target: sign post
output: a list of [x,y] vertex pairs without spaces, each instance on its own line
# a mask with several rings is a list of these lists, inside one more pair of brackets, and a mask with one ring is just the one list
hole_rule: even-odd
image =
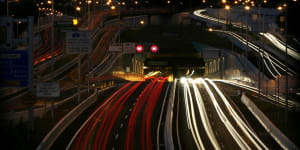
[[[81,72],[81,55],[82,53],[86,53],[89,54],[90,50],[90,32],[88,31],[70,31],[66,33],[66,50],[68,54],[79,54],[78,63],[78,102],[80,102],[80,82],[81,76],[80,78]],[[88,87],[89,89],[89,84]]]

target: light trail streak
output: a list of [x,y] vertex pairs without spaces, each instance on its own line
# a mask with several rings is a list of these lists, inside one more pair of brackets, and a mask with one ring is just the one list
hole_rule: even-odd
[[[280,40],[270,33],[259,33],[262,35],[270,41],[274,45],[283,52],[287,52],[286,51],[285,43]],[[288,51],[288,55],[289,55],[294,58],[298,60],[298,61],[300,60],[300,56],[295,49],[290,46],[288,46],[287,51]]]
[[[102,116],[104,112],[105,111],[99,111],[110,105],[114,102],[117,97],[119,97],[121,93],[133,83],[131,82],[130,82],[121,87],[121,88],[108,98],[107,98],[105,102],[99,106],[95,112],[89,117],[75,134],[69,143],[66,149],[68,150],[68,149],[72,148],[73,150],[80,149],[85,149],[87,142],[90,137],[90,135],[94,129],[96,125]],[[89,129],[87,134],[86,134],[85,134],[87,129]],[[75,146],[71,147],[71,144]],[[84,138],[83,141],[80,139]],[[84,136],[83,136],[84,134],[86,135]],[[92,125],[91,127],[89,126]],[[89,127],[91,128],[88,128]]]
[[257,133],[253,132],[239,116],[236,112],[231,106],[227,99],[226,98],[217,86],[209,79],[204,79],[211,85],[212,85],[215,90],[221,98],[224,103],[225,104],[227,109],[231,114],[235,121],[242,130],[250,140],[256,147],[258,149],[269,149],[264,144],[259,138],[256,134]]
[[199,133],[198,128],[196,121],[194,107],[193,103],[192,98],[191,92],[187,81],[186,83],[185,81],[184,86],[184,98],[187,103],[186,109],[190,109],[191,115],[188,115],[189,120],[188,124],[189,124],[194,141],[198,149],[204,150],[205,148],[202,141]]
[[142,107],[146,102],[147,97],[149,97],[151,93],[151,88],[152,90],[155,84],[158,80],[160,78],[156,78],[156,79],[146,86],[138,98],[136,103],[134,107],[130,116],[128,126],[126,138],[126,150],[134,150],[134,137],[135,131],[134,129],[136,124],[137,118],[139,113],[143,107]]
[[221,150],[220,145],[219,146],[218,142],[215,137],[211,126],[207,115],[205,105],[204,107],[204,102],[202,98],[198,88],[197,87],[195,83],[201,83],[194,80],[192,83],[194,90],[196,100],[198,108],[199,113],[201,117],[201,121],[210,140],[215,150]]
[[242,150],[251,149],[249,146],[242,138],[239,134],[234,128],[228,119],[225,115],[223,111],[221,109],[217,101],[212,92],[205,81],[201,78],[200,77],[200,81],[204,86],[212,101],[218,115],[221,120],[227,129],[239,146]]
[[[93,149],[98,150],[102,149],[106,149],[106,148],[110,133],[115,122],[123,107],[125,102],[126,102],[129,97],[136,89],[142,82],[143,81],[140,81],[132,87],[118,99],[118,100],[108,111],[101,122],[100,128],[99,126],[96,136],[96,139],[93,144]],[[103,136],[101,136],[99,140],[99,137],[101,135]]]

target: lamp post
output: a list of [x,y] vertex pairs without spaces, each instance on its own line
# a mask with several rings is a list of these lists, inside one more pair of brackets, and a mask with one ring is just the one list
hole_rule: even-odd
[[[51,60],[52,64],[51,64],[52,80],[53,83],[54,79],[54,62],[55,64],[54,60],[55,62],[54,55],[54,0],[51,1],[51,0],[46,1],[49,3],[47,4],[51,4],[51,14],[50,12],[51,18],[51,27],[52,25],[51,34],[51,57],[52,55]],[[51,115],[53,122],[54,120],[54,98],[51,98]]]
[[250,10],[250,6],[247,6],[246,4],[245,8],[246,12],[246,25],[247,23],[246,32],[246,54],[245,52],[246,60],[246,70],[248,67],[248,53],[247,55],[248,51],[248,46],[249,48],[248,43],[248,11]]
[[[284,20],[280,19],[280,21],[284,21],[285,25],[284,29],[285,43],[285,74],[286,72],[285,79],[285,94],[286,92],[285,99],[285,120],[287,124],[288,107],[288,100],[289,96],[288,89],[288,54],[287,45],[288,41],[287,37],[288,39],[287,32],[287,10],[288,12],[287,7],[286,0],[285,0],[285,4],[284,5],[285,9],[285,13]],[[284,10],[283,9],[282,5],[281,7],[280,5],[277,9],[280,11]]]
[[[285,82],[286,87],[285,85],[286,96],[285,101],[286,105],[285,118],[286,123],[287,123],[288,107],[288,99],[289,95],[288,90],[288,54],[287,45],[288,41],[287,37],[288,39],[287,34],[287,12],[288,10],[286,5],[285,7],[285,31],[284,29],[285,33],[285,50],[286,56],[285,65],[286,69],[285,67],[286,76],[285,80],[286,84]],[[287,4],[286,1],[287,0],[285,0],[285,4]]]

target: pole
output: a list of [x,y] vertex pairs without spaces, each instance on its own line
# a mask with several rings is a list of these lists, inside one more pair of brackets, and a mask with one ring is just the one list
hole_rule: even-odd
[[[285,99],[286,106],[285,107],[286,109],[285,114],[285,118],[286,124],[287,126],[288,105],[288,99],[289,95],[288,90],[288,56],[287,45],[288,41],[287,37],[288,39],[287,34],[287,12],[288,10],[286,5],[285,18],[285,41],[286,39],[285,44],[285,51],[286,55],[285,68],[286,66],[285,70],[286,74],[285,85],[286,98]],[[286,1],[287,0],[285,0],[285,4],[287,4]]]
[[[54,80],[54,0],[52,0],[52,9],[51,22],[52,26],[51,33],[51,57],[52,55],[51,59],[51,63],[52,63],[51,67],[52,79],[52,83]],[[54,120],[54,98],[51,98],[51,116],[53,122]]]
[[8,0],[6,0],[6,6],[7,16],[9,16],[9,9]]
[[[90,79],[89,75],[90,69],[90,57],[91,45],[90,47],[91,43],[91,41],[90,43],[91,39],[89,35],[89,45],[88,60],[88,96],[90,92]],[[90,5],[88,1],[88,30],[90,33]]]
[[119,38],[118,36],[119,40],[119,46],[120,44],[120,36],[121,32],[120,34],[121,21],[121,15],[120,17],[121,9],[121,3],[119,6]]
[[80,91],[80,78],[81,74],[80,76],[81,72],[81,54],[79,54],[78,63],[78,101],[77,101],[79,104],[81,96]]
[[[259,57],[258,60],[259,58],[259,62],[258,77],[258,96],[260,99],[261,91],[261,59],[263,58]],[[259,24],[258,28],[259,28],[258,30],[260,33],[261,29],[261,4],[259,4],[258,23]],[[260,44],[258,48],[259,50],[259,55],[261,55],[261,51]],[[260,43],[262,39],[262,38],[260,35]]]
[[246,22],[247,26],[246,31],[246,54],[245,52],[246,59],[245,57],[246,61],[246,69],[248,69],[248,56],[247,58],[248,54],[247,55],[248,51],[248,10],[246,10]]

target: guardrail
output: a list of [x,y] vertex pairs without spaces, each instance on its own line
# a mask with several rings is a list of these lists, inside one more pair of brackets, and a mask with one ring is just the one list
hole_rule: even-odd
[[294,150],[299,149],[296,145],[283,134],[269,119],[248,97],[243,93],[241,99],[242,102],[246,105],[249,110],[255,117],[265,129],[273,138],[283,149],[292,149]]
[[[3,120],[9,120],[6,122],[10,122],[10,121],[14,124],[19,123],[20,120],[27,121],[28,119],[28,110],[23,110],[25,111],[21,111],[15,112],[13,111],[2,114],[1,113],[1,118],[5,119]],[[44,106],[37,107],[39,108],[34,108],[33,112],[34,117],[42,117],[45,113],[51,109],[51,104]],[[68,101],[72,99],[78,95],[78,93],[75,94],[65,99],[55,103],[54,106],[54,108],[56,108]],[[86,89],[82,90],[81,89],[81,93],[85,92],[88,90]]]

